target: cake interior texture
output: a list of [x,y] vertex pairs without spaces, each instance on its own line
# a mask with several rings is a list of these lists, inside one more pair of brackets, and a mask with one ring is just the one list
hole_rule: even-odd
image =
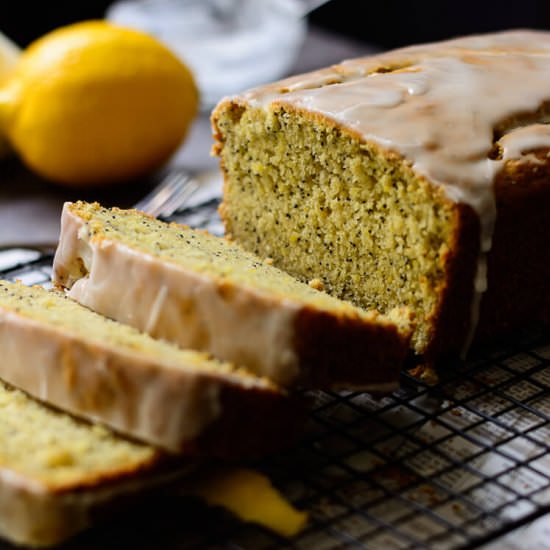
[[221,212],[229,236],[260,256],[273,258],[275,264],[304,281],[317,278],[323,281],[327,292],[366,308],[385,312],[405,304],[416,312],[417,329],[413,337],[413,347],[419,351],[424,350],[430,340],[433,317],[437,314],[451,242],[455,237],[457,215],[452,203],[436,188],[428,184],[405,164],[373,145],[364,143],[333,125],[296,112],[289,113],[284,106],[270,110],[229,105],[219,113],[216,124],[223,143],[221,154],[226,181]]
[[104,427],[82,422],[39,403],[20,391],[0,382],[0,411],[2,418],[0,425],[0,471],[4,470],[31,480],[55,492],[78,489],[147,468],[158,460],[160,453],[151,447],[120,438]]

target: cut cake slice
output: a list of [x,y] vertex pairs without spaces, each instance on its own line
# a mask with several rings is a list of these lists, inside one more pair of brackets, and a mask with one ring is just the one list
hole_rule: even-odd
[[91,513],[104,503],[171,480],[183,474],[192,467],[191,462],[173,466],[157,449],[124,439],[97,425],[92,426],[40,404],[23,393],[0,382],[0,536],[18,544],[37,547],[54,545],[88,526],[92,521]]
[[410,330],[408,310],[398,309],[385,316],[360,309],[312,288],[225,239],[179,225],[165,223],[135,210],[107,209],[95,203],[76,202],[64,204],[61,234],[54,262],[54,283],[69,290],[69,296],[103,315],[134,326],[156,337],[174,342],[183,347],[208,351],[220,358],[241,365],[282,385],[300,384],[309,387],[355,387],[377,392],[388,392],[395,388],[407,353]]
[[0,379],[40,399],[81,417],[101,422],[118,431],[174,452],[221,457],[254,456],[273,450],[292,439],[294,426],[298,429],[302,403],[288,396],[269,381],[199,352],[182,350],[171,344],[153,339],[131,327],[108,319],[86,308],[57,291],[48,291],[40,287],[27,287],[20,283],[0,282]]

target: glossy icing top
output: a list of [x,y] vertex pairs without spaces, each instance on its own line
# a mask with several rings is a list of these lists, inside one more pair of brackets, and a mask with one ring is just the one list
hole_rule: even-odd
[[[521,157],[525,151],[550,146],[550,132],[538,125],[525,126],[525,122],[546,122],[544,109],[550,98],[550,33],[534,31],[511,31],[501,33],[473,36],[437,43],[410,47],[368,57],[345,61],[338,65],[247,91],[240,97],[247,102],[265,106],[276,103],[289,104],[297,108],[320,114],[357,133],[366,141],[376,143],[403,156],[418,173],[443,186],[448,196],[457,201],[470,204],[481,216],[494,208],[486,192],[505,160]],[[495,144],[505,135],[503,155],[491,159]]]

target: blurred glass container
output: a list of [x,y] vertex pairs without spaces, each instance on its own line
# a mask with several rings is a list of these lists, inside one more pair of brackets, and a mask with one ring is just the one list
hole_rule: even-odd
[[155,36],[173,50],[194,72],[201,95],[202,110],[210,110],[222,97],[240,92],[248,88],[286,76],[304,40],[306,31],[306,20],[303,4],[298,0],[123,0],[113,3],[106,13],[106,19],[118,24],[142,30]]

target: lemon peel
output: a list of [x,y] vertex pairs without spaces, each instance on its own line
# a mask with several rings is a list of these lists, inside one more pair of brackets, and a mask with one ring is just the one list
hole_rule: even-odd
[[87,21],[60,28],[40,38],[23,51],[17,64],[0,90],[0,125],[13,148],[27,166],[47,179],[73,186],[90,186],[133,179],[150,172],[164,164],[181,144],[198,110],[199,98],[193,74],[171,51],[147,34],[103,21]]
[[[17,63],[20,55],[20,49],[10,40],[6,36],[0,32],[0,87],[13,70]],[[4,136],[0,134],[0,159],[8,155],[12,151],[7,140]],[[6,96],[3,101],[8,99]],[[2,98],[0,98],[0,102],[2,102]]]
[[245,468],[225,466],[209,469],[186,482],[183,487],[183,492],[198,497],[208,505],[222,507],[230,512],[243,521],[256,523],[275,532],[284,537],[291,537],[297,534],[306,526],[308,519],[307,513],[297,510],[277,491],[266,476],[254,470]]

